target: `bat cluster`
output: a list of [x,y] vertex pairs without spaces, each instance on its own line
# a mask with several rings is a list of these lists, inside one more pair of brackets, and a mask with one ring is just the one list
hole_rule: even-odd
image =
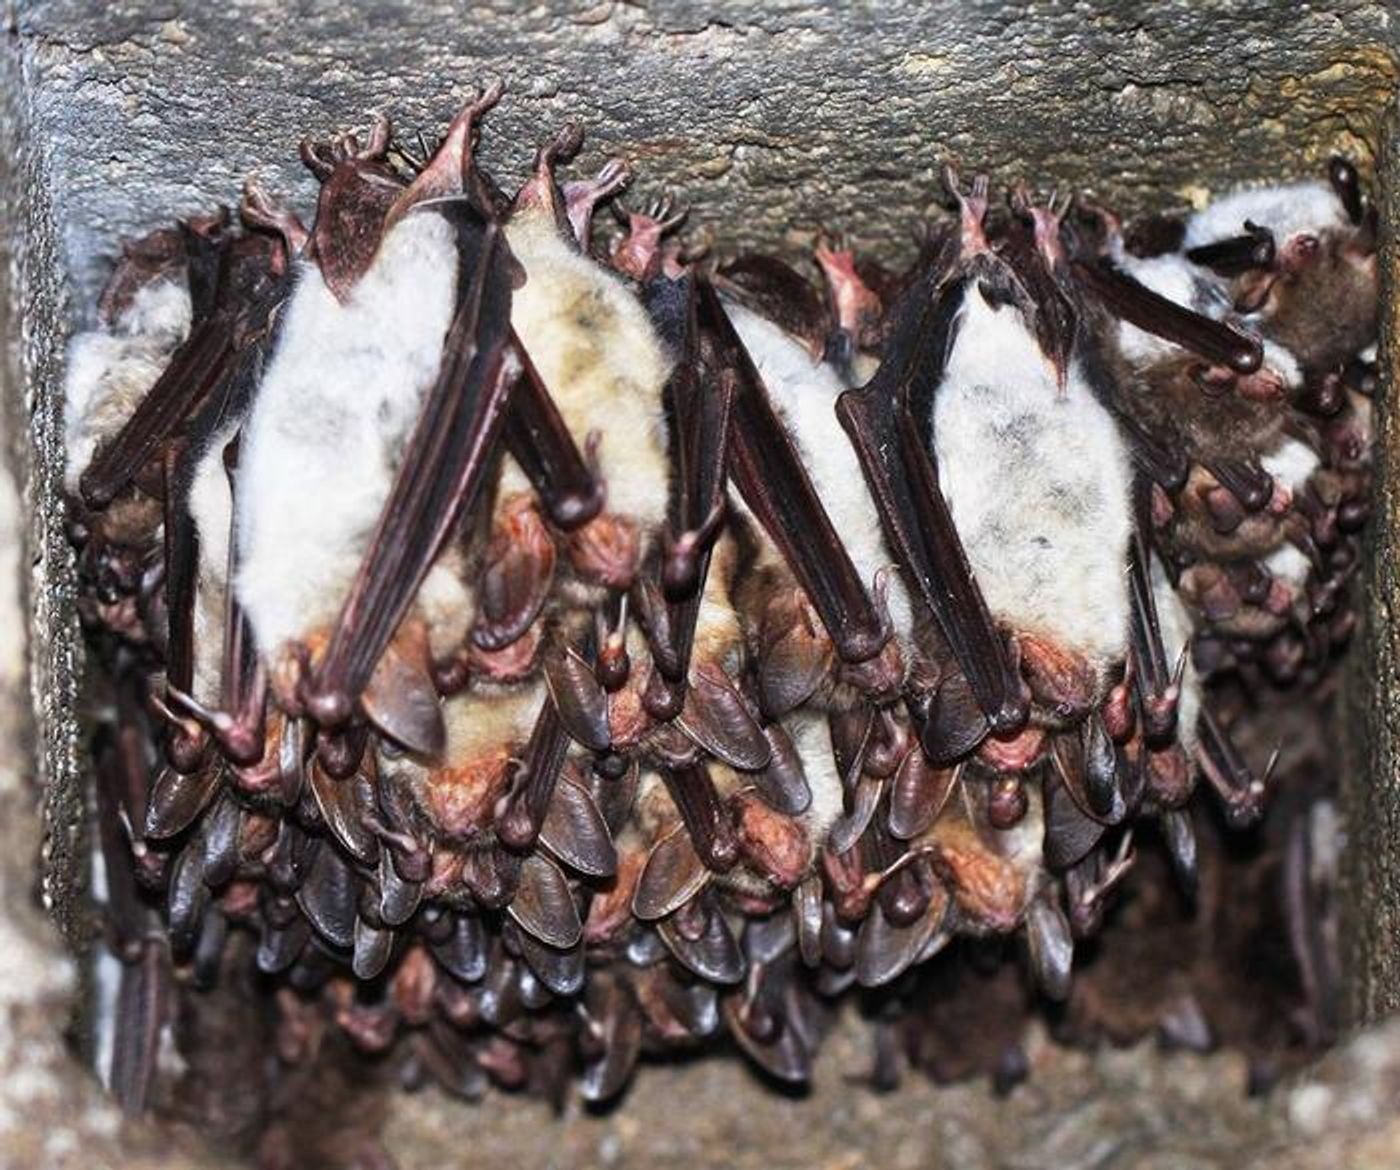
[[99,305],[100,327],[74,339],[68,380],[69,476],[84,621],[103,670],[96,756],[100,887],[109,933],[105,1057],[114,1088],[133,1107],[146,1099],[177,988],[206,988],[242,962],[265,976],[284,1060],[300,1059],[328,1028],[468,1097],[492,1083],[558,1090],[579,1066],[586,1100],[619,1094],[640,1056],[726,1035],[774,1078],[803,1082],[820,1037],[823,1006],[848,987],[898,987],[956,937],[1014,937],[1042,995],[1065,998],[1077,941],[1094,935],[1137,856],[1133,833],[1151,821],[1186,889],[1198,867],[1190,801],[1199,774],[1240,825],[1263,814],[1269,776],[1251,771],[1204,684],[1228,672],[1265,706],[1279,686],[1315,686],[1353,627],[1346,587],[1367,510],[1376,306],[1376,224],[1350,164],[1335,162],[1327,181],[1238,191],[1189,216],[1130,226],[1088,200],[1037,202],[1023,186],[992,208],[986,180],[943,174],[958,214],[929,228],[917,264],[898,276],[827,246],[816,254],[825,287],[765,255],[701,264],[677,242],[669,206],[629,211],[610,249],[593,242],[592,215],[630,176],[618,160],[590,179],[558,180],[582,133],[571,124],[541,148],[529,179],[508,198],[473,155],[493,88],[462,109],[435,150],[410,151],[381,119],[368,137],[302,144],[321,191],[311,229],[250,181],[239,215],[195,218],[128,244]]

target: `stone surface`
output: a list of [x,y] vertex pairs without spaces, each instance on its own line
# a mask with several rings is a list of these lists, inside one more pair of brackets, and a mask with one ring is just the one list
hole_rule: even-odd
[[[1310,171],[1336,148],[1373,163],[1397,77],[1391,7],[1352,1],[1324,7],[1175,3],[890,3],[850,13],[835,5],[669,0],[652,5],[377,4],[368,9],[335,0],[235,0],[222,4],[10,0],[0,61],[0,378],[8,478],[0,487],[0,848],[0,1166],[214,1166],[186,1137],[120,1124],[59,1038],[78,984],[74,966],[33,903],[36,889],[71,947],[87,940],[77,704],[80,657],[58,492],[60,348],[71,319],[85,316],[120,236],[235,196],[251,168],[308,206],[312,185],[296,163],[295,142],[389,112],[405,127],[438,128],[477,81],[502,76],[514,91],[487,129],[484,154],[508,185],[519,176],[535,144],[565,117],[582,117],[592,132],[584,167],[615,150],[635,162],[639,197],[670,186],[695,205],[696,237],[798,250],[825,223],[886,254],[907,249],[908,229],[936,198],[936,165],[944,157],[1106,194],[1131,206],[1189,200],[1235,179]],[[833,1043],[812,1094],[797,1101],[772,1095],[735,1061],[650,1068],[617,1112],[552,1119],[542,1105],[498,1098],[476,1112],[429,1093],[397,1103],[386,1135],[404,1170],[460,1162],[467,1133],[479,1164],[642,1167],[855,1166],[1260,1167],[1400,1165],[1400,1131],[1387,1105],[1400,1093],[1400,1033],[1394,1028],[1355,1040],[1300,1084],[1262,1103],[1246,1101],[1238,1057],[1163,1057],[1150,1047],[1088,1056],[1034,1044],[1035,1080],[1002,1103],[981,1084],[941,1091],[919,1081],[886,1098],[847,1083],[868,1057],[852,1034]],[[1400,809],[1395,752],[1400,742],[1400,637],[1388,621],[1400,574],[1392,549],[1375,558],[1373,634],[1376,692],[1371,779],[1356,789],[1356,907],[1365,907],[1358,1017],[1399,1005]],[[1400,494],[1387,476],[1377,532],[1400,522]],[[1400,184],[1390,184],[1389,223],[1400,225]],[[1387,449],[1400,450],[1399,421],[1387,418]],[[43,837],[42,881],[35,882],[34,843]]]
[[[1382,370],[1389,375],[1379,406],[1377,434],[1378,471],[1375,514],[1369,530],[1368,576],[1364,586],[1369,612],[1363,651],[1354,657],[1348,684],[1353,730],[1344,770],[1350,825],[1348,847],[1344,854],[1346,967],[1349,972],[1347,1013],[1352,1020],[1372,1020],[1400,1010],[1400,685],[1400,628],[1394,618],[1400,595],[1400,552],[1395,537],[1400,528],[1400,413],[1394,409],[1400,338],[1400,305],[1395,241],[1400,238],[1400,182],[1391,182],[1382,202],[1384,235],[1390,240],[1390,264],[1383,266]],[[1382,164],[1386,174],[1400,174],[1400,120],[1390,119]]]
[[512,90],[485,133],[485,155],[511,187],[539,141],[565,118],[581,118],[592,134],[585,166],[614,150],[635,162],[640,191],[672,186],[696,206],[695,224],[731,242],[778,244],[826,224],[887,249],[906,245],[910,226],[938,195],[936,165],[947,157],[1053,183],[1087,186],[1136,203],[1189,198],[1207,184],[1303,169],[1336,147],[1370,160],[1381,96],[1395,85],[1389,6],[1352,1],[1320,6],[1178,2],[889,3],[871,7],[740,0],[575,4],[348,3],[247,0],[217,5],[145,0],[32,0],[17,6],[18,45],[34,101],[34,131],[50,154],[64,258],[87,293],[119,235],[235,196],[244,174],[262,167],[273,185],[309,203],[313,186],[296,160],[296,142],[389,112],[403,127],[437,131],[473,85],[500,76]]

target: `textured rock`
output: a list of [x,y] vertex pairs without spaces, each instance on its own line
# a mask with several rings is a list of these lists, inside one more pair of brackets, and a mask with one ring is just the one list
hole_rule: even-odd
[[673,185],[726,240],[776,242],[826,223],[888,248],[906,242],[908,227],[937,195],[936,166],[945,157],[1142,201],[1191,197],[1202,185],[1299,169],[1337,146],[1371,158],[1380,96],[1395,85],[1386,5],[1350,2],[1309,9],[1287,4],[1113,3],[894,3],[854,12],[839,4],[665,1],[645,6],[431,2],[373,7],[333,2],[298,4],[294,18],[279,0],[222,4],[36,0],[20,5],[19,40],[35,102],[34,126],[63,182],[54,199],[66,261],[88,289],[116,237],[165,218],[232,198],[249,169],[265,166],[274,185],[308,200],[313,187],[296,160],[296,141],[388,112],[404,127],[440,128],[467,90],[489,77],[503,77],[513,93],[489,123],[484,154],[508,176],[518,176],[538,141],[565,117],[581,118],[592,133],[587,165],[614,149],[635,161],[642,190]]
[[[1400,629],[1394,617],[1400,598],[1400,481],[1400,412],[1394,410],[1397,362],[1400,358],[1400,262],[1394,247],[1400,225],[1400,182],[1390,182],[1382,205],[1383,229],[1390,241],[1390,263],[1383,268],[1383,306],[1381,320],[1382,370],[1389,375],[1382,398],[1377,435],[1378,470],[1375,515],[1369,530],[1368,576],[1364,588],[1370,606],[1364,652],[1355,656],[1347,686],[1353,715],[1345,755],[1346,799],[1349,815],[1349,848],[1344,852],[1346,968],[1349,972],[1347,1013],[1353,1021],[1373,1020],[1400,1010],[1400,685]],[[1400,121],[1391,118],[1383,160],[1385,174],[1400,174]]]
[[[614,151],[635,162],[640,194],[671,186],[696,206],[695,229],[725,243],[801,248],[820,225],[843,228],[861,245],[897,254],[936,195],[935,165],[945,157],[1066,186],[1088,186],[1131,207],[1189,200],[1235,179],[1310,171],[1336,148],[1372,163],[1397,80],[1389,5],[1353,2],[1305,9],[1280,0],[1250,5],[1049,0],[1033,4],[898,1],[850,13],[830,4],[665,1],[651,5],[378,4],[370,11],[340,0],[209,3],[24,0],[6,6],[8,39],[0,50],[0,306],[4,440],[21,493],[0,526],[0,630],[18,631],[21,598],[31,633],[26,661],[18,638],[1,637],[0,894],[0,1165],[204,1166],[186,1147],[142,1127],[121,1127],[57,1036],[78,980],[29,898],[42,816],[41,896],[71,946],[87,940],[77,704],[80,658],[60,502],[57,382],[69,318],[87,313],[118,238],[179,214],[234,200],[243,175],[260,166],[272,186],[309,205],[311,184],[296,162],[295,142],[388,112],[404,127],[438,128],[473,84],[502,76],[514,92],[489,124],[483,152],[508,183],[521,173],[536,143],[565,117],[583,118],[592,134],[583,167]],[[404,1170],[458,1162],[467,1126],[482,1164],[646,1166],[832,1166],[1287,1167],[1400,1164],[1400,1134],[1385,1107],[1400,1087],[1400,1032],[1360,1038],[1317,1070],[1316,1082],[1249,1103],[1238,1057],[1164,1058],[1149,1047],[1088,1057],[1034,1044],[1035,1081],[1001,1103],[980,1084],[946,1091],[919,1082],[888,1098],[845,1083],[867,1060],[853,1035],[832,1047],[812,1095],[797,1101],[766,1095],[736,1061],[651,1069],[620,1109],[603,1117],[573,1113],[557,1126],[539,1104],[498,1100],[488,1116],[425,1094],[398,1104],[386,1132]],[[1374,679],[1385,702],[1357,704],[1373,716],[1371,779],[1354,790],[1355,892],[1359,1018],[1400,1005],[1400,800],[1395,753],[1400,749],[1400,637],[1389,620],[1400,568],[1387,541],[1375,563]],[[1400,524],[1400,493],[1387,475],[1377,533]],[[1400,224],[1400,184],[1391,184],[1389,223]],[[1389,418],[1386,449],[1400,451],[1399,422]]]

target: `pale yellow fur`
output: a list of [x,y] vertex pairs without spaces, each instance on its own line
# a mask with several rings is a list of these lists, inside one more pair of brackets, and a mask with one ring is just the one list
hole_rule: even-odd
[[[645,536],[656,531],[665,519],[668,477],[667,437],[661,394],[671,365],[642,306],[622,281],[570,247],[549,217],[528,210],[511,223],[506,232],[512,251],[528,273],[525,285],[514,293],[512,323],[576,441],[581,445],[594,430],[604,437],[598,453],[607,488],[607,510],[636,520]],[[527,487],[513,461],[508,461],[502,482],[505,490]]]

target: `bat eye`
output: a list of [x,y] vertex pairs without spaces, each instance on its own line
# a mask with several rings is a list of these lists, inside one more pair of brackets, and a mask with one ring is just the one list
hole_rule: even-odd
[[1230,390],[1235,381],[1234,373],[1224,368],[1197,364],[1191,368],[1191,377],[1202,393],[1210,397],[1220,397]]

